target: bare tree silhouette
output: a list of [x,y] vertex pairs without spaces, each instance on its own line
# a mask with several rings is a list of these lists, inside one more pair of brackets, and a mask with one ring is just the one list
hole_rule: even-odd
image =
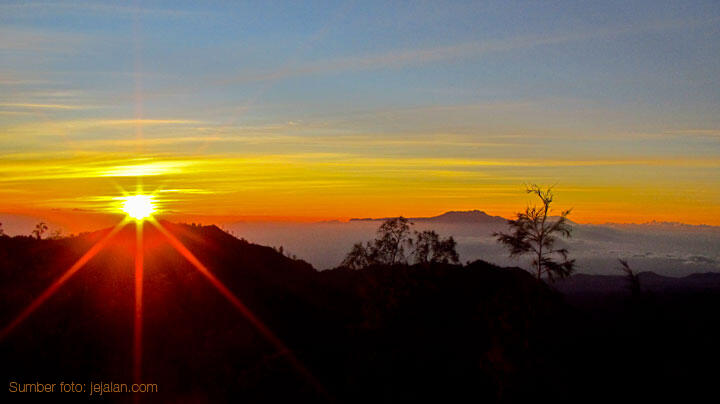
[[528,206],[525,211],[518,213],[516,219],[507,221],[511,231],[507,233],[499,232],[493,233],[498,242],[506,246],[511,257],[530,254],[533,258],[532,265],[538,281],[545,275],[552,281],[557,277],[562,278],[570,275],[574,269],[574,260],[568,260],[568,251],[564,248],[555,248],[558,237],[570,238],[572,229],[567,219],[570,210],[562,211],[559,217],[554,220],[550,219],[551,205],[554,197],[552,187],[544,188],[534,184],[527,187],[526,192],[537,196],[541,201],[541,206]]

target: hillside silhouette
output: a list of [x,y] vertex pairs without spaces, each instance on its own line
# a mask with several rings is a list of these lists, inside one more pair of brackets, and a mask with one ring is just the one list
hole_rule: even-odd
[[[143,402],[570,402],[614,399],[619,401],[678,397],[690,402],[693,396],[712,391],[713,374],[704,368],[718,362],[720,330],[716,318],[720,303],[716,287],[693,293],[648,293],[636,302],[621,293],[577,302],[523,270],[499,267],[480,260],[469,264],[375,265],[359,270],[340,268],[320,272],[302,260],[292,259],[274,249],[239,240],[216,227],[161,223],[176,237],[284,343],[289,352],[279,351],[149,224],[144,227],[143,382],[159,384],[159,393],[138,397]],[[131,383],[134,298],[134,271],[135,227],[131,224],[45,303],[0,342],[3,378],[22,382],[97,381]],[[70,238],[42,241],[29,237],[0,237],[0,325],[5,326],[88,249],[108,233],[109,229]],[[104,395],[107,402],[131,402],[129,394]],[[88,398],[82,395],[60,397],[80,403]]]

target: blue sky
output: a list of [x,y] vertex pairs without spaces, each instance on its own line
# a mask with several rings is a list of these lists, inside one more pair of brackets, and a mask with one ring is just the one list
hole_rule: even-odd
[[[380,178],[403,180],[426,163],[413,185],[434,194],[443,191],[421,180],[430,176],[458,188],[470,186],[499,194],[484,200],[479,191],[433,203],[426,193],[422,212],[486,204],[501,209],[503,196],[527,180],[562,184],[571,189],[617,186],[645,190],[635,199],[645,205],[656,190],[674,186],[691,197],[658,203],[654,216],[666,207],[695,202],[696,218],[704,205],[720,213],[720,194],[702,191],[718,185],[720,143],[720,5],[717,1],[669,2],[655,1],[553,2],[142,2],[0,2],[0,145],[7,160],[30,168],[56,158],[60,170],[78,155],[99,157],[110,152],[117,161],[135,158],[208,160],[282,155],[299,165],[382,160],[387,170],[351,184],[354,190],[381,189]],[[5,179],[19,194],[38,185],[11,172]],[[463,161],[505,161],[504,168],[466,170]],[[406,208],[379,201],[377,209],[347,214],[391,214]],[[615,196],[604,201],[640,220],[641,205],[621,208]],[[348,186],[362,165],[343,169],[342,186]],[[205,190],[216,195],[244,189],[237,184]],[[67,197],[57,197],[42,206],[70,206]],[[229,198],[217,210],[229,215],[237,199]],[[293,185],[302,196],[313,187],[298,180]],[[320,210],[294,212],[298,215],[323,216]],[[578,169],[557,168],[557,162],[564,167],[577,160]],[[441,171],[427,160],[447,162]],[[318,174],[331,187],[330,173]],[[245,207],[255,214],[264,214],[261,208]],[[582,198],[570,194],[571,200],[582,205]]]

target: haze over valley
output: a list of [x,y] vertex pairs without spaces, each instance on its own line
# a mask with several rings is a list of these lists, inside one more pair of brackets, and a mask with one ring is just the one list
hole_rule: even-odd
[[[575,224],[573,236],[567,243],[572,256],[577,259],[577,272],[592,274],[617,274],[617,258],[627,258],[638,271],[650,271],[669,276],[684,276],[692,273],[720,271],[720,227],[655,222],[643,224],[607,224],[603,225]],[[369,219],[355,219],[346,222],[336,221],[310,223],[250,222],[226,223],[221,226],[237,236],[259,244],[282,247],[286,253],[293,254],[320,269],[337,267],[354,243],[373,238],[381,221]],[[525,266],[525,261],[508,258],[506,250],[497,243],[491,233],[506,229],[506,219],[479,211],[447,212],[433,217],[411,219],[417,231],[434,229],[443,236],[453,236],[458,244],[457,248],[462,262],[480,259],[504,266]]]

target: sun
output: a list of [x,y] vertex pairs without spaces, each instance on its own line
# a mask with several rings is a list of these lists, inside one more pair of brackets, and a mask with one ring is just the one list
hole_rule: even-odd
[[121,208],[127,215],[137,220],[142,220],[148,217],[157,210],[152,196],[148,195],[134,195],[125,197]]

